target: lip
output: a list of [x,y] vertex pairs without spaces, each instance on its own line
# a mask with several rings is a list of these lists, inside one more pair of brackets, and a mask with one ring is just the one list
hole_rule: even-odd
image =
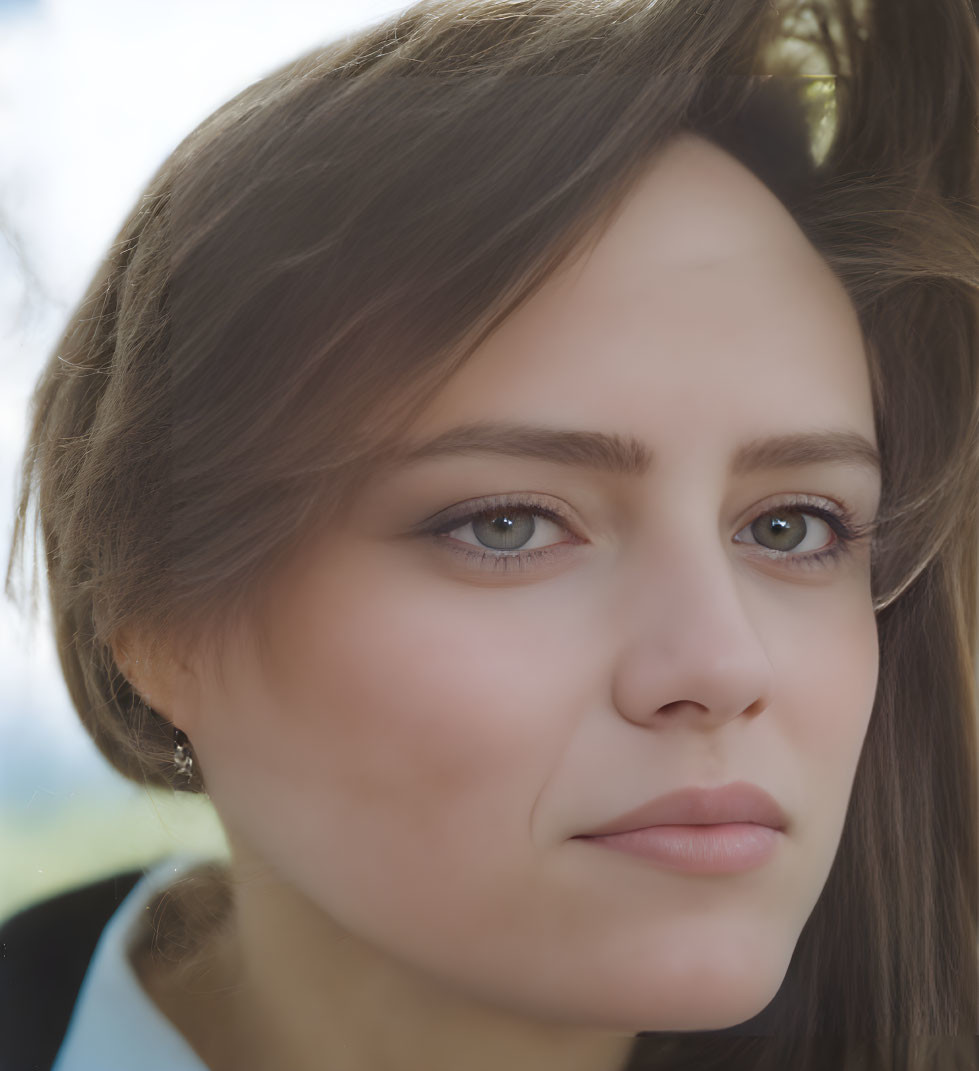
[[748,823],[768,827],[783,833],[788,824],[787,816],[773,797],[758,786],[744,781],[737,781],[718,788],[685,787],[658,797],[578,837],[584,838],[605,836],[658,826],[693,826]]
[[755,869],[770,861],[778,850],[781,833],[773,828],[753,823],[730,823],[699,825],[660,825],[608,836],[581,838],[587,844],[615,850],[617,854],[625,853],[643,858],[661,868],[694,875],[731,875]]

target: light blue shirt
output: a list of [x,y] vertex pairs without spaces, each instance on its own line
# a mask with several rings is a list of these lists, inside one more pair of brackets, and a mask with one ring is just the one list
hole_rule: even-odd
[[102,933],[82,983],[62,1046],[51,1071],[209,1071],[189,1044],[152,1001],[142,987],[129,960],[129,952],[149,924],[147,913],[153,897],[181,876],[207,860],[203,857],[184,854],[168,858],[145,874],[115,911]]

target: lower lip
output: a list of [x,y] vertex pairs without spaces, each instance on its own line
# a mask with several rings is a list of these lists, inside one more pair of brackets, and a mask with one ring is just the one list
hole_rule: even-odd
[[669,869],[691,874],[725,874],[742,872],[762,865],[774,855],[780,833],[772,828],[751,823],[729,823],[709,825],[663,825],[612,835],[581,838],[595,844],[642,857]]

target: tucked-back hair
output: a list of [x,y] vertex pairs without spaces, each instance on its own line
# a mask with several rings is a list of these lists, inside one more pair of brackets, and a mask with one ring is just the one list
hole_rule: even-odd
[[871,568],[881,656],[879,687],[837,857],[774,1002],[752,1021],[727,1031],[639,1035],[630,1067],[788,1070],[977,1068],[977,809],[975,684],[979,470],[979,34],[970,0],[483,0],[425,0],[398,16],[302,56],[238,94],[190,134],[150,180],[70,320],[37,385],[7,588],[36,508],[61,663],[73,702],[100,750],[124,776],[153,785],[173,784],[169,726],[132,689],[113,659],[112,641],[129,629],[177,645],[204,641],[255,612],[274,573],[391,454],[399,436],[470,353],[573,252],[593,242],[656,153],[683,131],[703,135],[740,159],[778,196],[850,294],[864,333],[883,468],[883,497]]

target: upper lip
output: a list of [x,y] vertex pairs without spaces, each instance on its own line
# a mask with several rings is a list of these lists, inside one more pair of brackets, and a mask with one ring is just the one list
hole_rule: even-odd
[[687,787],[660,796],[580,836],[600,836],[626,832],[658,825],[703,825],[741,822],[758,824],[784,831],[788,818],[773,797],[759,787],[747,782],[739,781],[714,789]]

